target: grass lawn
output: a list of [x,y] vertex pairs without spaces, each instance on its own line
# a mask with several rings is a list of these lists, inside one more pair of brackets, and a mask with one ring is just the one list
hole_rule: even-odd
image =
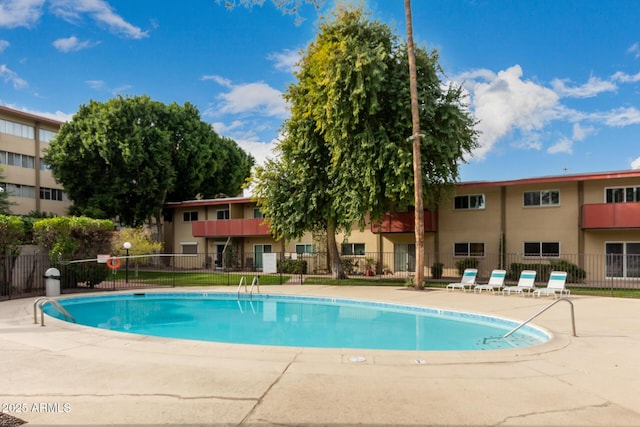
[[[241,277],[245,278],[248,287],[256,274],[252,273],[193,272],[141,271],[137,272],[129,270],[129,281],[137,284],[153,286],[236,286],[240,283]],[[360,276],[352,277],[345,280],[336,280],[329,277],[307,276],[304,280],[304,284],[311,285],[350,286],[384,286],[405,287],[414,286],[408,284],[407,280],[399,278],[389,279],[382,279],[378,277],[367,278]],[[640,289],[623,288],[619,289],[584,287],[569,285],[572,295],[587,295],[629,298],[640,298]],[[278,285],[288,282],[293,275],[259,275],[259,285]],[[125,281],[125,273],[122,269],[113,275],[109,275],[106,281]],[[445,288],[448,282],[438,282],[434,281],[425,283],[426,288]]]
[[[143,284],[163,286],[215,286],[219,285],[228,286],[236,286],[240,283],[241,277],[244,277],[248,286],[250,286],[255,274],[216,273],[174,272],[138,271],[129,271],[129,281],[139,284]],[[259,275],[259,285],[276,285],[281,283],[286,283],[291,277],[287,275]],[[110,276],[107,280],[125,281],[126,272],[120,270],[117,274]]]

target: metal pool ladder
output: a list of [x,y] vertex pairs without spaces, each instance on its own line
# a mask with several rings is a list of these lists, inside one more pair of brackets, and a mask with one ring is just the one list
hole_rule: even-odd
[[573,337],[577,336],[576,333],[575,321],[574,310],[574,306],[569,298],[564,297],[556,300],[551,303],[522,323],[504,335],[502,338],[506,338],[524,326],[557,303],[561,301],[565,301],[569,303],[571,307],[571,317]]
[[64,317],[68,321],[76,322],[75,318],[56,300],[49,297],[38,297],[34,302],[34,323],[37,324],[38,323],[37,316],[37,309],[40,309],[41,318],[40,322],[41,326],[45,326],[44,321],[44,312],[43,308],[47,303],[51,303]]
[[[252,297],[254,286],[256,287],[258,293],[260,292],[259,287],[259,277],[257,274],[253,279],[250,287],[248,292],[250,297]],[[244,290],[246,294],[247,292],[247,286],[246,277],[242,276],[239,283],[237,290],[238,299],[240,296],[240,292],[243,285],[244,285]]]

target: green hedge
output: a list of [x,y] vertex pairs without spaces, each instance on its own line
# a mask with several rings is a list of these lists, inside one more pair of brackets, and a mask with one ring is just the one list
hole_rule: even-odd
[[520,274],[523,270],[533,270],[537,272],[536,277],[536,282],[544,282],[548,281],[551,271],[563,271],[567,272],[567,283],[582,283],[586,277],[586,271],[576,265],[565,260],[552,260],[547,263],[512,263],[508,272],[507,279],[514,281],[518,281]]
[[456,262],[456,266],[458,271],[458,274],[462,276],[464,274],[464,270],[468,268],[478,268],[479,260],[476,258],[466,258]]
[[307,274],[307,261],[301,260],[286,259],[278,262],[278,272],[286,274]]

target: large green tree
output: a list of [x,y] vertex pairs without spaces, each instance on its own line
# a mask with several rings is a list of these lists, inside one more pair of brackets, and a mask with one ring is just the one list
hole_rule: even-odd
[[[285,96],[291,106],[291,117],[284,124],[285,137],[278,147],[280,156],[256,170],[256,195],[276,237],[290,239],[299,237],[306,232],[326,230],[333,277],[343,277],[335,236],[340,231],[349,232],[354,223],[364,224],[367,213],[374,222],[388,211],[414,204],[412,148],[412,121],[407,49],[387,25],[370,19],[361,7],[338,7],[332,15],[322,20],[317,37],[305,50],[296,73],[296,82],[289,87]],[[458,179],[458,165],[475,146],[476,138],[472,118],[462,102],[462,91],[458,86],[443,87],[437,52],[415,49],[415,62],[420,119],[424,136],[419,140],[423,194],[428,204],[438,200],[440,192]]]
[[[412,10],[410,0],[404,0],[404,4],[406,20],[407,50],[409,73],[412,125],[413,134],[409,137],[413,142],[414,199],[415,219],[416,265],[422,266],[424,262],[424,215],[423,208],[424,204],[421,174],[418,172],[422,169],[420,152],[422,134],[420,128],[420,118],[417,88],[417,73],[415,65],[415,48],[413,40],[413,33]],[[318,9],[324,4],[326,0],[272,0],[273,4],[285,13],[296,15],[296,23],[300,23],[302,19],[298,14],[299,8],[305,3],[311,3]],[[265,0],[225,0],[226,8],[232,9],[239,4],[249,8],[255,5],[262,5]],[[416,289],[422,289],[424,276],[423,267],[416,270],[415,285]]]
[[[78,214],[99,218],[117,218],[125,225],[137,227],[152,216],[159,222],[163,202],[189,199],[197,197],[212,197],[221,192],[234,195],[240,192],[242,183],[249,174],[254,161],[252,157],[237,147],[233,141],[218,136],[209,125],[201,120],[197,109],[190,103],[165,105],[146,96],[116,97],[104,103],[92,101],[87,105],[83,105],[70,121],[64,124],[46,152],[45,160],[50,166],[57,181],[61,183],[72,201]],[[241,179],[228,173],[229,168],[233,169]]]

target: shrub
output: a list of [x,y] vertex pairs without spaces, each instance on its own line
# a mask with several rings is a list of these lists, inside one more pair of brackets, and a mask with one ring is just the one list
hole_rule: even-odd
[[480,261],[476,258],[466,258],[456,262],[456,265],[459,275],[463,275],[465,269],[470,268],[477,268]]
[[548,279],[551,268],[550,264],[537,263],[533,264],[529,263],[512,263],[509,268],[508,277],[509,280],[517,281],[519,279],[520,275],[523,270],[532,270],[536,271],[536,282],[545,281]]
[[85,217],[58,217],[47,219],[41,219],[33,223],[33,241],[48,250],[51,265],[59,269],[61,273],[61,283],[63,287],[76,287],[78,283],[84,283],[92,287],[104,280],[108,274],[108,270],[105,265],[92,262],[70,264],[62,261],[64,260],[94,259],[100,254],[109,253],[114,226],[113,222],[108,220],[97,220]]
[[307,261],[301,260],[286,259],[279,262],[278,270],[280,273],[291,274],[307,274]]
[[509,280],[518,280],[518,279],[522,270],[534,270],[537,272],[536,277],[536,282],[544,282],[548,281],[551,271],[563,271],[567,272],[567,283],[578,283],[583,282],[586,277],[586,271],[576,265],[565,260],[550,260],[549,263],[538,263],[534,264],[514,263],[511,264],[508,276]]
[[436,262],[432,264],[431,269],[432,278],[437,279],[443,278],[442,277],[443,273],[444,265],[443,263]]
[[550,262],[552,270],[561,271],[567,272],[567,283],[579,283],[583,282],[586,277],[586,271],[576,265],[565,260],[554,260]]
[[358,260],[355,259],[350,257],[343,257],[341,258],[341,262],[343,269],[343,270],[347,275],[354,274],[356,271],[358,267]]

